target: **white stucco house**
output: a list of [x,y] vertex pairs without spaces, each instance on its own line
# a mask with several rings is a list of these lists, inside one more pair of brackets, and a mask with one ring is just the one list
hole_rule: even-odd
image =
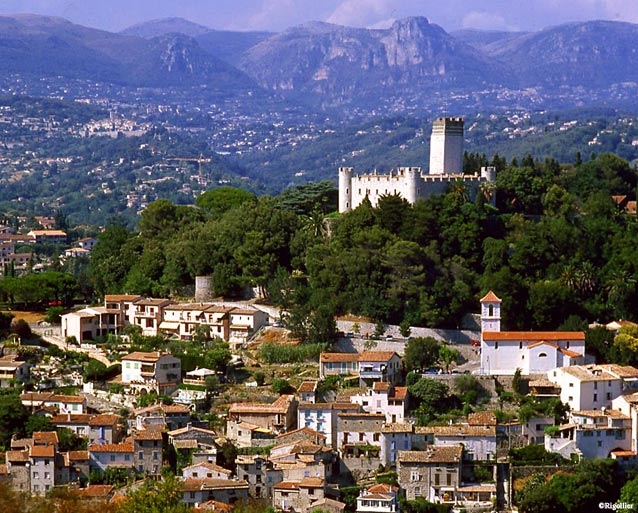
[[481,346],[480,373],[486,375],[513,375],[519,368],[522,375],[544,374],[555,368],[581,364],[585,363],[585,334],[581,331],[577,332],[543,331],[535,332],[501,331],[501,300],[490,290],[481,300]]

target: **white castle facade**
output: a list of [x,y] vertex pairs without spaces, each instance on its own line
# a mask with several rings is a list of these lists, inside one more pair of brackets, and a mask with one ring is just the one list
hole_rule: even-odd
[[[495,169],[491,167],[481,168],[481,174],[463,175],[463,134],[464,122],[462,118],[439,118],[434,121],[431,136],[429,173],[425,174],[420,167],[400,167],[385,174],[378,174],[375,170],[372,174],[354,175],[354,169],[350,167],[339,168],[339,212],[347,212],[355,208],[367,197],[374,207],[381,196],[397,194],[411,203],[434,194],[442,194],[447,192],[450,183],[460,181],[466,185],[470,198],[475,198],[481,184],[495,181]],[[494,201],[493,196],[490,201]]]

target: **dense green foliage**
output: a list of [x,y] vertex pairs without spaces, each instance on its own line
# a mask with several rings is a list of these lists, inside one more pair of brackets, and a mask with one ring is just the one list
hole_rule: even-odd
[[[182,293],[192,286],[195,275],[210,274],[215,295],[240,296],[249,288],[256,289],[285,312],[282,320],[300,340],[321,343],[335,339],[334,315],[350,313],[371,317],[375,322],[455,328],[464,314],[476,311],[479,295],[492,288],[503,301],[503,327],[507,329],[557,329],[568,320],[571,326],[581,326],[599,319],[626,318],[638,307],[637,281],[638,271],[633,251],[638,241],[636,218],[624,213],[612,200],[612,194],[635,197],[636,175],[626,162],[607,153],[576,167],[562,167],[552,160],[540,163],[529,156],[498,171],[496,187],[470,203],[463,188],[452,184],[448,193],[409,204],[397,196],[383,196],[375,209],[365,202],[354,211],[326,221],[322,214],[333,202],[325,186],[301,188],[276,198],[264,197],[230,202],[213,216],[202,209],[175,205],[163,199],[151,204],[143,213],[137,234],[115,224],[101,234],[89,266],[96,293],[127,292],[158,296]],[[454,361],[454,356],[444,352],[435,359],[446,365]],[[486,201],[496,193],[496,209]],[[413,365],[431,364],[430,357]],[[230,190],[221,196],[232,199]]]
[[600,502],[613,503],[618,500],[626,477],[616,461],[608,459],[602,460],[584,460],[571,472],[556,472],[549,480],[540,474],[534,475],[528,480],[525,487],[516,494],[515,500],[521,511],[532,513],[546,513],[559,512],[572,513],[598,510]]

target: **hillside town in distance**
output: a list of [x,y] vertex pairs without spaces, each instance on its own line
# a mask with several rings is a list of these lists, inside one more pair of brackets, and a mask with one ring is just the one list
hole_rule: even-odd
[[[186,511],[267,511],[305,513],[377,513],[515,511],[534,493],[529,481],[543,481],[558,472],[577,475],[579,465],[599,461],[629,475],[638,463],[638,367],[615,363],[598,363],[586,344],[585,330],[508,331],[501,324],[507,313],[497,287],[487,289],[475,301],[473,314],[460,318],[455,330],[376,322],[362,316],[347,315],[334,320],[335,340],[329,344],[300,344],[290,329],[292,312],[271,305],[258,290],[251,291],[251,298],[230,300],[214,296],[210,275],[199,275],[189,297],[152,297],[140,294],[106,292],[100,302],[64,308],[62,298],[50,297],[48,305],[57,315],[23,320],[21,312],[4,312],[0,322],[13,323],[13,333],[0,350],[0,428],[4,452],[0,464],[0,484],[17,494],[39,498],[64,490],[91,507],[121,504],[149,486],[169,486]],[[486,166],[474,175],[462,174],[464,119],[439,118],[433,122],[428,172],[413,166],[386,173],[357,174],[353,168],[339,168],[338,204],[341,216],[365,203],[374,206],[391,194],[413,203],[463,184],[471,202],[494,186],[494,167]],[[28,221],[39,226],[19,235],[11,226],[0,229],[1,256],[4,276],[43,272],[56,266],[51,258],[34,258],[38,248],[65,243],[68,234],[55,227],[55,218],[37,217]],[[60,254],[66,260],[89,258],[102,242],[98,237],[82,237]],[[628,319],[609,319],[594,325],[611,340],[638,326]],[[635,207],[625,198],[616,202],[635,216]],[[456,407],[448,417],[434,415]],[[11,431],[18,424],[24,436]],[[16,247],[37,249],[17,253]]]

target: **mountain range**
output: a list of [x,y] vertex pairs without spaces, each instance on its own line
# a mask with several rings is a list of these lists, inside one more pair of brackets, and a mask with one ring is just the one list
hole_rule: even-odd
[[399,20],[387,29],[359,29],[314,21],[279,33],[218,31],[178,18],[156,20],[113,33],[76,25],[63,19],[31,15],[0,16],[0,71],[5,74],[50,75],[110,82],[131,86],[166,87],[204,85],[226,91],[258,90],[317,106],[374,108],[384,105],[397,109],[430,108],[458,101],[475,110],[487,101],[504,106],[544,106],[556,102],[570,108],[587,99],[604,104],[638,105],[638,25],[620,22],[598,21],[561,25],[534,32],[505,32],[463,31],[448,33],[422,16]]

